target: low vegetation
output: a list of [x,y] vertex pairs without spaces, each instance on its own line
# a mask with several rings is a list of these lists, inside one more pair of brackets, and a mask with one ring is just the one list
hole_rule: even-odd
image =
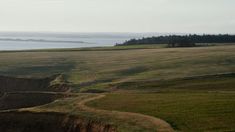
[[233,118],[235,115],[234,108],[235,110],[235,93],[211,92],[167,92],[165,93],[127,94],[126,93],[118,94],[110,94],[106,97],[102,99],[89,103],[90,106],[95,107],[100,109],[113,110],[132,112],[140,113],[157,117],[161,118],[170,123],[175,130],[184,131],[235,131],[235,119]]
[[223,34],[215,35],[195,35],[197,34],[191,35],[170,35],[166,36],[150,37],[138,39],[132,39],[127,41],[122,44],[117,44],[118,46],[127,45],[137,45],[156,44],[169,44],[169,47],[194,47],[196,46],[195,43],[235,43],[235,35],[230,35],[226,34],[222,35]]
[[[94,95],[92,94],[80,94],[83,92],[101,93],[106,92],[106,97],[88,103],[89,106],[101,109],[123,111],[140,113],[160,118],[168,122],[175,130],[184,131],[235,131],[235,125],[234,114],[235,108],[235,74],[235,45],[213,44],[215,46],[202,47],[180,48],[166,48],[168,45],[135,45],[100,48],[68,49],[37,50],[31,51],[18,51],[0,52],[0,75],[18,77],[22,78],[41,77],[40,78],[58,74],[62,74],[65,76],[60,76],[47,84],[54,90],[58,85],[62,86],[65,82],[72,87],[68,92],[74,92],[72,98],[61,99],[46,105],[25,109],[20,109],[19,111],[35,112],[39,113],[44,112],[51,112],[64,113],[103,122],[110,122],[117,125],[119,131],[154,131],[154,128],[146,122],[137,125],[135,121],[124,121],[114,116],[110,116],[100,113],[94,113],[83,111],[77,107],[77,103],[83,99]],[[0,96],[4,96],[2,91]]]
[[105,90],[110,89],[113,84],[136,81],[163,80],[182,78],[192,76],[198,76],[202,75],[235,72],[235,52],[234,54],[235,46],[233,45],[226,46],[214,46],[208,47],[186,48],[179,48],[175,49],[146,46],[138,49],[132,49],[136,47],[126,47],[126,50],[99,50],[77,51],[59,50],[31,52],[0,52],[0,74],[8,76],[33,77],[43,77],[58,74],[64,74],[66,80],[70,82],[74,85],[73,90],[76,91],[84,91],[91,89]]

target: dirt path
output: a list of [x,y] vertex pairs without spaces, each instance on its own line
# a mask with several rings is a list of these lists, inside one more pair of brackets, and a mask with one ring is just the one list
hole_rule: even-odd
[[159,132],[174,132],[173,128],[166,122],[164,120],[150,116],[142,114],[127,112],[112,111],[96,109],[91,107],[86,106],[85,104],[88,102],[99,99],[104,97],[106,96],[102,94],[94,97],[88,98],[83,100],[78,103],[78,107],[83,110],[96,113],[100,113],[113,116],[126,120],[132,119],[136,119],[134,120],[140,123],[144,121],[148,121],[152,123],[155,127],[156,125],[156,130]]

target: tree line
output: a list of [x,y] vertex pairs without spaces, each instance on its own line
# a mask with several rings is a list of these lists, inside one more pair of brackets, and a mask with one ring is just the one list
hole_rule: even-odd
[[119,45],[136,45],[153,44],[167,44],[171,47],[189,47],[196,46],[195,43],[235,43],[235,35],[222,34],[216,35],[199,35],[193,34],[195,35],[173,35],[153,37],[149,37],[138,39],[133,39],[126,41],[125,42],[121,44],[116,44]]

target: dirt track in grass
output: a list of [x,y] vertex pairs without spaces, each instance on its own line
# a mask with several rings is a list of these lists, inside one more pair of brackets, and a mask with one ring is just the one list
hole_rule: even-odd
[[138,123],[140,123],[144,121],[146,122],[146,121],[152,124],[157,128],[153,128],[159,132],[174,132],[173,128],[165,121],[161,119],[155,117],[142,114],[137,113],[125,112],[114,111],[102,110],[90,107],[85,104],[87,103],[94,100],[100,99],[106,96],[107,95],[101,94],[94,97],[88,98],[83,100],[78,103],[78,107],[83,110],[86,111],[94,113],[104,114],[110,116],[114,116],[120,119],[126,120],[130,120],[130,119],[134,120]]

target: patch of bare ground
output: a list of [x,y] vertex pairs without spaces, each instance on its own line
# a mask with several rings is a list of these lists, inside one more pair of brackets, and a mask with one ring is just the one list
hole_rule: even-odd
[[12,111],[10,112],[0,112],[0,131],[3,132],[115,132],[116,130],[111,125],[105,124],[95,121],[84,119],[77,116],[70,115],[62,113],[48,112],[42,113],[44,112],[24,112]]
[[70,91],[70,86],[63,80],[63,76],[61,75],[54,75],[54,76],[42,78],[24,78],[14,77],[0,76],[0,110],[5,110],[23,108],[36,106],[46,104],[54,101],[55,100],[59,98],[63,98],[69,96],[66,94]]

